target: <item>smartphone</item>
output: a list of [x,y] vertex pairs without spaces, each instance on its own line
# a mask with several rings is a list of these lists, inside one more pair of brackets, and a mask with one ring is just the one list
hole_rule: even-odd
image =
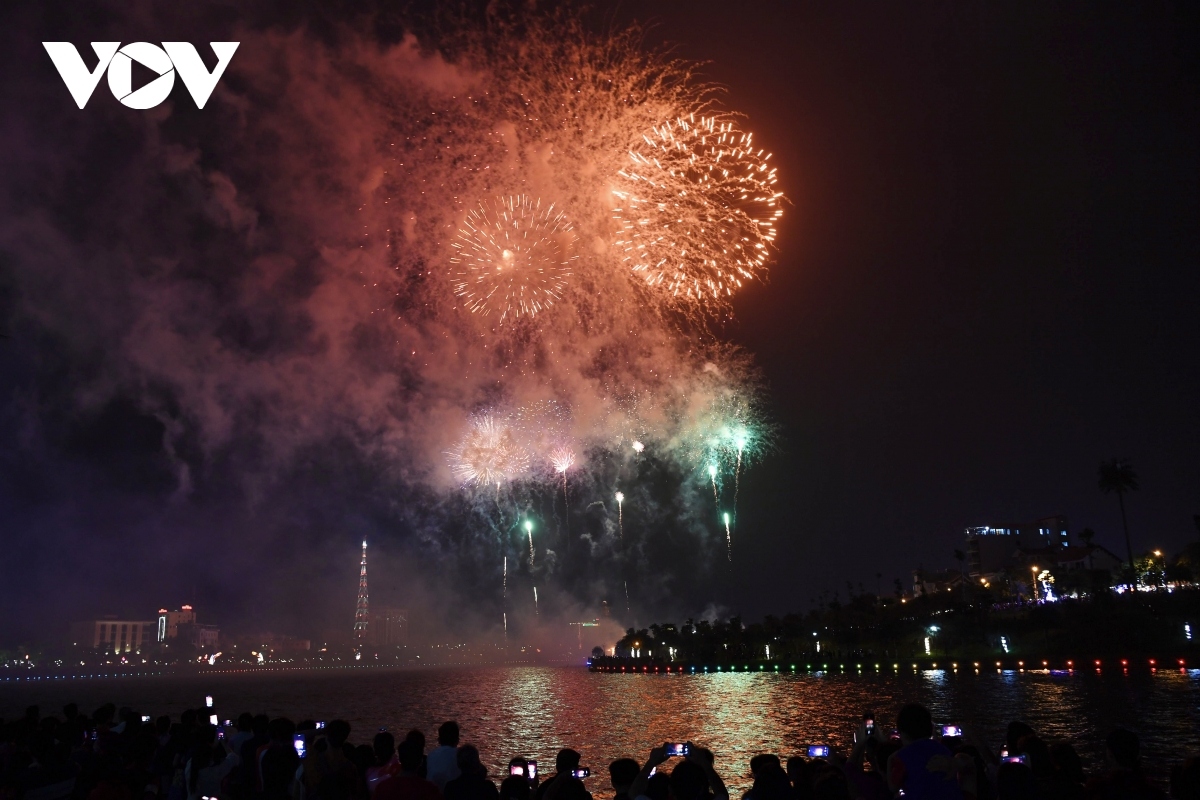
[[807,749],[808,758],[827,758],[830,753],[830,747],[827,745],[810,745]]
[[572,777],[579,779],[583,779],[590,776],[590,769],[586,767],[583,767],[572,770]]
[[223,729],[219,729],[217,732],[217,740],[222,742],[225,738],[225,733]]
[[510,765],[510,776],[514,776],[525,777],[525,770],[523,766],[519,765]]
[[669,757],[687,757],[690,753],[690,747],[688,743],[668,743],[666,746],[666,755]]
[[959,737],[963,736],[961,727],[954,725],[943,725],[941,728],[943,737]]
[[300,759],[304,759],[306,756],[306,744],[304,734],[295,734],[293,740],[293,744],[296,754]]
[[97,730],[93,729],[90,733],[90,737],[91,741],[95,742],[98,738],[98,734]]
[[875,728],[875,716],[873,712],[866,712],[863,716],[865,730],[868,736],[873,735]]
[[891,729],[889,733],[889,740],[900,740],[900,735],[897,729]]
[[229,728],[233,727],[233,725],[232,720],[228,719],[227,718],[224,722],[224,726],[225,728]]
[[215,727],[218,723],[218,719],[216,714],[209,715],[209,724]]
[[538,762],[535,760],[526,760],[528,776],[527,776],[530,781],[536,780],[538,773]]
[[1002,748],[999,753],[1001,759],[1007,758],[1009,756],[1009,752],[1007,748]]
[[1001,759],[1003,763],[1011,763],[1028,765],[1028,755],[1023,753],[1011,756],[1005,755]]
[[653,767],[650,772],[648,777],[653,777],[657,772],[657,767]]
[[[326,721],[316,721],[316,729],[324,729],[326,726]],[[385,728],[380,730],[383,731],[387,729]]]
[[141,722],[143,723],[147,723],[151,721],[151,716],[149,715],[141,715]]
[[214,704],[213,701],[213,696],[209,695],[206,695],[205,700],[205,704],[207,708],[212,708]]

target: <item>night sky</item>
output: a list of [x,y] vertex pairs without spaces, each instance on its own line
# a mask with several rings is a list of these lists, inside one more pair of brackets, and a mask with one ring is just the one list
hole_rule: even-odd
[[[640,616],[700,614],[710,603],[749,616],[805,609],[821,591],[910,581],[912,568],[949,568],[967,525],[1020,522],[1060,513],[1114,552],[1124,553],[1116,499],[1098,492],[1096,472],[1102,458],[1131,458],[1143,487],[1126,500],[1134,549],[1176,551],[1197,536],[1192,515],[1200,513],[1200,310],[1196,8],[1189,4],[926,3],[922,4],[628,2],[590,14],[599,27],[632,18],[655,23],[649,43],[672,42],[681,57],[698,60],[775,159],[788,200],[770,280],[739,293],[722,335],[746,347],[764,372],[780,444],[743,482],[732,588],[676,575],[681,601],[643,609]],[[196,436],[171,437],[170,391],[111,379],[110,323],[138,301],[96,275],[90,259],[126,252],[125,241],[151,228],[172,236],[174,221],[138,210],[136,232],[121,229],[120,215],[149,202],[136,193],[175,177],[151,174],[130,152],[145,146],[139,113],[162,123],[166,137],[234,153],[238,134],[192,108],[170,121],[117,106],[102,83],[87,110],[76,110],[39,42],[60,39],[82,44],[123,23],[122,40],[224,40],[235,27],[326,25],[340,14],[318,6],[199,7],[167,20],[138,5],[124,17],[102,7],[67,15],[43,4],[17,3],[0,12],[0,320],[0,426],[0,643],[47,636],[72,618],[108,611],[143,619],[160,606],[192,601],[226,627],[314,634],[352,623],[358,541],[365,535],[379,546],[378,596],[399,604],[453,606],[457,586],[406,583],[429,556],[395,520],[394,505],[414,501],[376,459],[333,437],[307,468],[290,464],[267,479],[256,461],[213,454]],[[304,336],[304,324],[285,314],[272,321],[272,336]],[[24,244],[52,228],[61,247],[32,256]],[[47,284],[77,281],[52,304]],[[183,196],[171,208],[205,207],[206,198]],[[249,426],[234,433],[241,443],[258,441]],[[122,195],[121,169],[138,172]],[[652,569],[672,570],[669,552]]]

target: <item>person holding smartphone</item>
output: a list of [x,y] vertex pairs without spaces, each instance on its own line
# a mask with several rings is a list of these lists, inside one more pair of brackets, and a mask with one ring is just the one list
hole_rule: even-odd
[[864,720],[857,728],[854,738],[854,746],[844,766],[844,772],[847,780],[856,793],[856,797],[866,800],[888,800],[892,796],[888,789],[884,770],[864,766],[864,762],[869,765],[878,765],[881,761],[886,764],[886,758],[899,749],[898,744],[890,742],[888,738],[876,732],[873,715],[868,719],[864,714]]
[[581,756],[579,752],[569,748],[563,748],[556,756],[556,771],[539,786],[534,796],[536,800],[592,800],[592,796],[587,790],[582,780],[573,774],[580,768]]
[[[670,790],[673,800],[706,800],[710,792],[713,800],[728,800],[729,795],[723,781],[714,769],[711,752],[690,742],[685,743],[687,755],[673,769],[670,776]],[[666,743],[651,750],[647,760],[629,790],[629,795],[636,800],[646,796],[650,775],[670,757],[671,743]]]
[[501,783],[499,790],[500,800],[530,800],[533,790],[537,786],[536,761],[533,762],[534,768],[530,768],[530,761],[523,757],[516,757],[510,760],[508,774]]
[[957,780],[957,768],[953,753],[940,741],[934,738],[934,728],[930,711],[917,703],[903,707],[898,714],[896,726],[903,746],[888,759],[888,787],[895,795],[903,791],[904,796],[926,800],[962,800],[963,795]]

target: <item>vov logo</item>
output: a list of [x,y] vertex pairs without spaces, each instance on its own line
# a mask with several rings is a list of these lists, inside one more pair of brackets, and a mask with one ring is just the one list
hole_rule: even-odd
[[[45,48],[79,108],[83,109],[93,93],[102,75],[107,71],[109,88],[118,101],[127,107],[142,110],[156,107],[170,95],[177,73],[199,108],[203,108],[240,43],[236,42],[210,42],[217,59],[217,66],[209,73],[194,46],[187,42],[162,42],[162,47],[146,42],[134,42],[121,46],[121,42],[92,42],[91,46],[98,59],[98,65],[90,72],[74,45],[69,42],[42,42]],[[135,91],[132,87],[132,65],[135,61],[159,75]]]

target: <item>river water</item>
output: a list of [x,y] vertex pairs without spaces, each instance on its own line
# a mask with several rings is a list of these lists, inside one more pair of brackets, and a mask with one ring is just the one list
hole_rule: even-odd
[[530,666],[426,669],[335,668],[249,674],[186,675],[0,683],[0,716],[10,719],[35,702],[48,714],[73,701],[86,710],[109,701],[154,715],[202,706],[205,693],[214,695],[219,717],[236,717],[242,710],[318,720],[345,719],[353,726],[352,742],[365,742],[384,725],[400,737],[411,728],[420,728],[432,743],[442,720],[457,719],[465,742],[477,744],[493,778],[516,754],[535,758],[548,767],[561,746],[577,748],[593,771],[588,787],[599,797],[610,796],[605,767],[613,759],[628,755],[642,761],[652,745],[688,739],[715,751],[718,769],[732,790],[749,788],[748,761],[753,754],[772,751],[786,757],[820,742],[848,749],[853,730],[864,711],[876,711],[882,726],[904,702],[924,702],[938,723],[973,724],[998,748],[1008,720],[1024,719],[1046,739],[1070,739],[1091,769],[1102,763],[1104,735],[1116,725],[1139,732],[1147,771],[1164,785],[1171,764],[1200,752],[1200,670],[1112,670],[1071,673],[943,671],[847,674],[732,674],[632,676],[590,673],[580,667]]

